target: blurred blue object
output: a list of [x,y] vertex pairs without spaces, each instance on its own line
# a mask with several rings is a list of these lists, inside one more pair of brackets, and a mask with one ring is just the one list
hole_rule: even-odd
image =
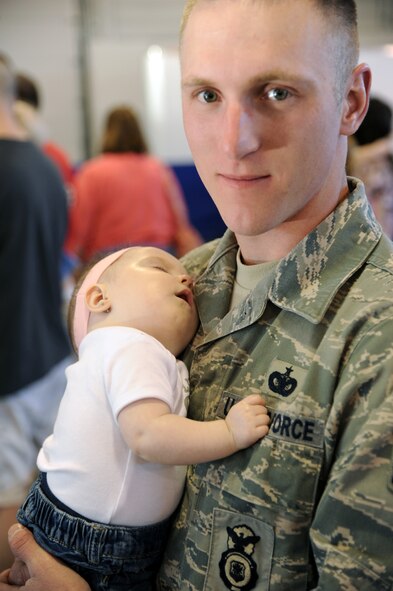
[[60,264],[60,276],[62,280],[63,280],[70,276],[79,263],[78,257],[74,257],[68,254],[63,251]]
[[205,241],[209,241],[222,236],[226,229],[226,227],[220,216],[216,207],[200,178],[195,166],[186,164],[187,165],[172,165],[172,168],[178,179],[183,190],[191,222],[197,229],[200,233]]

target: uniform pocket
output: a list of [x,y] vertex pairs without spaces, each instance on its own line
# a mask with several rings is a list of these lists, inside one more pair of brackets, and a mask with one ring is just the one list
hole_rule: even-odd
[[273,527],[260,520],[247,515],[243,515],[222,509],[214,509],[209,560],[205,582],[204,591],[217,591],[217,589],[268,591],[274,544],[274,534]]
[[186,546],[190,554],[206,574],[199,588],[205,591],[229,590],[234,591],[298,591],[307,589],[314,575],[310,559],[309,530],[315,506],[323,454],[320,448],[288,442],[276,437],[266,437],[263,441],[248,449],[226,459],[224,463],[213,463],[207,466],[196,466],[190,480],[198,491],[194,507],[189,511]]

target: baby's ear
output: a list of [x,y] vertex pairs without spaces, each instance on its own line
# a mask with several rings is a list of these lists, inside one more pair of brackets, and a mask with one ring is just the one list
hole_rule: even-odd
[[110,300],[105,293],[106,289],[104,284],[95,284],[88,289],[85,296],[86,304],[90,312],[98,313],[103,312],[107,312],[111,309],[111,304]]

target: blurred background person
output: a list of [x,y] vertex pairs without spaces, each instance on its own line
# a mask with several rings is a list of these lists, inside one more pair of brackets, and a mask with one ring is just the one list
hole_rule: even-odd
[[387,103],[376,97],[372,97],[366,117],[356,133],[352,136],[349,150],[348,167],[349,174],[359,178],[365,183],[367,196],[378,220],[386,234],[393,240],[393,146],[392,123],[392,109]]
[[41,116],[40,110],[41,106],[41,98],[39,89],[37,83],[30,77],[19,72],[16,76],[16,100],[14,106],[15,112],[19,121],[26,130],[30,138],[40,146],[49,158],[51,158],[58,168],[65,184],[67,186],[71,183],[73,176],[73,166],[69,157],[64,149],[50,139],[50,134],[47,126]]
[[105,122],[99,155],[84,163],[74,178],[74,198],[70,210],[69,230],[65,247],[67,254],[76,256],[82,264],[96,254],[122,247],[136,245],[149,245],[162,248],[179,257],[203,242],[197,230],[190,223],[186,204],[179,184],[173,172],[159,160],[149,154],[146,142],[137,115],[129,106],[120,106],[110,111]]
[[[41,94],[37,83],[30,77],[25,74],[17,73],[15,77],[15,96],[14,111],[19,122],[25,130],[29,138],[37,144],[54,163],[58,169],[63,180],[68,195],[70,194],[71,186],[74,174],[74,169],[68,154],[58,144],[51,140],[48,128],[41,115]],[[74,286],[73,276],[74,264],[74,259],[67,256],[63,250],[61,262],[61,272],[64,315],[66,319],[66,310],[70,296]]]
[[16,512],[35,474],[36,455],[43,441],[52,430],[59,403],[65,388],[65,368],[71,361],[69,344],[61,312],[61,291],[59,273],[60,260],[67,224],[67,201],[63,183],[56,167],[32,141],[26,139],[26,132],[20,126],[13,110],[15,95],[15,79],[12,65],[8,57],[0,54],[0,274],[2,281],[0,298],[0,571],[11,564],[6,535],[8,528],[15,520]]

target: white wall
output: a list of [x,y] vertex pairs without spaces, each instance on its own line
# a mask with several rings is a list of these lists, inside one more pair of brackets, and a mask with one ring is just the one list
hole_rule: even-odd
[[[102,128],[103,118],[110,107],[125,102],[131,104],[139,113],[146,129],[150,147],[167,161],[190,159],[182,134],[181,112],[176,112],[173,123],[166,126],[171,132],[166,139],[164,129],[153,130],[147,111],[148,93],[145,86],[145,58],[148,48],[154,44],[164,46],[170,53],[177,44],[178,28],[184,0],[86,0],[86,5],[89,10],[89,33],[90,39],[88,56],[90,96],[90,118],[93,133],[92,146],[96,146]],[[51,131],[52,137],[64,147],[76,163],[84,157],[82,107],[82,100],[80,84],[79,39],[79,0],[0,0],[0,51],[6,52],[13,60],[18,70],[31,75],[40,84],[43,100],[43,116]],[[176,86],[173,93],[178,92],[178,81],[173,69],[172,58],[165,67],[170,69],[170,78]]]
[[77,13],[74,0],[0,0],[0,51],[6,52],[13,61],[18,71],[31,75],[40,85],[43,107],[43,115],[53,135],[75,159],[81,157],[81,122],[78,64],[77,29]]
[[372,94],[389,103],[393,107],[393,45],[388,46],[365,48],[361,51],[360,57],[361,61],[366,62],[372,68]]
[[94,132],[93,143],[97,147],[105,116],[113,106],[130,103],[140,116],[150,149],[156,155],[173,164],[178,164],[191,161],[190,155],[183,129],[181,114],[180,75],[178,53],[176,49],[163,47],[155,45],[148,48],[144,45],[104,40],[94,40],[91,46],[91,84],[92,90],[91,99],[93,128]]
[[90,50],[91,76],[91,98],[93,133],[93,145],[97,146],[105,116],[112,107],[125,103],[133,106],[140,116],[144,124],[146,123],[144,90],[143,85],[143,69],[145,48],[134,44],[103,39],[105,40],[93,40]]

